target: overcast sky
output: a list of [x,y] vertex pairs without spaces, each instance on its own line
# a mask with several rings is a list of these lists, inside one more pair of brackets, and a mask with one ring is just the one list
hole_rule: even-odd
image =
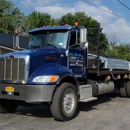
[[[109,41],[116,42],[119,44],[130,44],[130,11],[117,0],[85,0],[95,5],[109,12],[111,12],[109,13],[108,13],[99,9],[94,6],[89,4],[83,0],[11,0],[15,5],[17,7],[26,15],[27,15],[34,11],[38,11],[43,13],[47,13],[51,15],[53,19],[54,18],[59,18],[64,15],[68,13],[72,13],[73,14],[76,12],[84,12],[87,14],[86,15],[90,16],[98,21],[103,29],[103,31],[107,36],[109,40]],[[130,8],[130,0],[119,0],[122,2],[127,6]],[[113,13],[120,16],[122,17],[118,17],[114,15],[110,14],[110,13]]]

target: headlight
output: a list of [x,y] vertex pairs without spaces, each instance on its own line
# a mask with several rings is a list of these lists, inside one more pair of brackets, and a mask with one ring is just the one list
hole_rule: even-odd
[[38,76],[33,79],[33,82],[56,82],[59,78],[60,77],[56,75],[53,75],[49,76]]

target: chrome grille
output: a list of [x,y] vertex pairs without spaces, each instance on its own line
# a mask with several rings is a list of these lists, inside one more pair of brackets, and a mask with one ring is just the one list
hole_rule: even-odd
[[18,81],[25,80],[24,71],[25,73],[25,68],[26,64],[25,63],[25,59],[23,58],[14,58],[10,59],[0,59],[0,81],[4,81],[6,80],[11,82],[16,81]]

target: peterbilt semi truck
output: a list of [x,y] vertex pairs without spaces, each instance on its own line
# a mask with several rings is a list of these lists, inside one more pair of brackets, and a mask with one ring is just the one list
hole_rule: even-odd
[[[55,120],[67,121],[72,119],[77,116],[79,102],[88,102],[92,101],[97,100],[98,95],[100,95],[113,92],[115,89],[119,92],[122,97],[130,97],[130,62],[125,60],[105,55],[100,55],[99,50],[99,41],[98,42],[97,53],[89,53],[89,44],[91,44],[87,39],[88,32],[86,28],[83,27],[66,25],[67,26],[49,26],[37,28],[33,29],[29,31],[30,39],[29,44],[29,48],[27,49],[4,54],[0,56],[0,111],[3,113],[14,112],[18,106],[36,106],[41,107],[48,106]],[[98,27],[97,31],[99,32],[100,28]]]

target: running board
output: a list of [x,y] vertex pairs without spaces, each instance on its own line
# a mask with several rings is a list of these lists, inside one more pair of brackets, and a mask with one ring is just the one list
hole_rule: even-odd
[[79,100],[79,102],[88,102],[92,101],[97,100],[97,97],[92,97],[88,98]]

